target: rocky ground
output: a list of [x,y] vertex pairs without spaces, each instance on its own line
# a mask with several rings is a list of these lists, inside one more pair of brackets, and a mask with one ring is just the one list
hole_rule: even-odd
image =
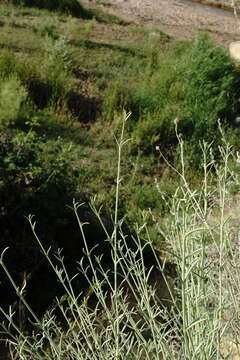
[[[231,42],[239,39],[240,31],[240,20],[236,18],[232,12],[186,0],[97,0],[82,0],[82,3],[91,6],[99,5],[110,12],[136,24],[142,26],[154,28],[158,28],[176,38],[185,39],[191,38],[202,30],[208,31],[215,40],[227,46]],[[231,0],[225,0],[221,4],[231,3]],[[220,3],[220,1],[215,0],[215,3]]]

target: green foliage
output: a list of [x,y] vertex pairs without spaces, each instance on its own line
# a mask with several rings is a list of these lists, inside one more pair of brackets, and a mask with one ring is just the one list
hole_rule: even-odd
[[189,44],[181,43],[168,47],[164,52],[160,53],[156,46],[152,46],[152,39],[145,50],[145,68],[137,79],[133,78],[127,82],[119,82],[112,85],[104,100],[104,109],[106,116],[110,117],[112,113],[118,109],[126,108],[132,112],[133,116],[130,127],[136,146],[146,153],[155,152],[155,145],[160,145],[169,155],[173,157],[177,145],[173,120],[178,117],[180,121],[178,127],[188,147],[188,161],[197,168],[199,164],[199,142],[203,140],[214,141],[213,150],[217,151],[219,142],[217,132],[219,118],[225,128],[231,127],[234,119],[240,110],[239,96],[240,80],[240,72],[224,49],[213,44],[205,35],[201,35]]
[[170,36],[164,32],[157,28],[152,28],[138,27],[134,27],[130,29],[132,30],[130,31],[146,35],[154,38],[154,37],[158,38],[159,37],[166,39],[170,39]]
[[50,95],[47,104],[57,105],[62,103],[67,96],[67,94],[70,90],[72,86],[71,65],[71,57],[68,51],[67,44],[68,40],[63,36],[55,41],[48,39],[48,42],[46,44],[46,51],[45,56],[42,63],[41,71],[39,75],[40,80],[45,84],[49,90]]
[[187,137],[193,137],[195,142],[199,140],[203,137],[210,140],[216,129],[217,119],[231,123],[239,110],[239,86],[240,82],[239,77],[239,69],[235,67],[228,54],[222,48],[215,46],[209,39],[204,36],[199,36],[193,43],[189,53],[186,54],[187,58],[186,63],[185,106],[185,114],[182,116],[186,117],[182,123],[182,129]]
[[71,174],[71,168],[68,164],[71,146],[63,143],[61,139],[53,141],[43,141],[37,134],[36,130],[30,130],[27,132],[22,131],[10,132],[1,136],[1,178],[6,185],[11,183],[11,187],[18,184],[22,186],[21,191],[24,196],[24,189],[31,190],[33,197],[35,192],[36,194],[45,193],[51,196],[53,194],[48,190],[52,187],[56,188],[70,186],[66,194],[71,193],[70,188],[71,181],[74,177],[73,172]]
[[91,16],[94,20],[94,18],[98,21],[104,23],[110,24],[127,25],[127,22],[121,19],[114,15],[103,11],[102,9],[98,8],[91,8],[93,9],[88,9],[89,16]]
[[[10,248],[7,261],[17,282],[21,284],[21,277],[24,271],[30,271],[32,275],[41,264],[46,278],[41,284],[44,286],[51,283],[51,274],[39,253],[31,240],[27,222],[25,217],[32,211],[42,222],[40,228],[42,232],[44,228],[46,232],[44,239],[45,246],[62,247],[66,235],[63,231],[73,231],[73,227],[65,224],[71,224],[72,215],[67,205],[72,203],[72,197],[78,197],[78,179],[79,173],[72,164],[74,151],[72,151],[71,143],[59,137],[51,138],[45,134],[41,135],[41,124],[34,118],[27,127],[25,124],[25,131],[17,129],[9,129],[1,133],[0,138],[0,196],[1,200],[0,223],[2,234],[1,251],[5,246]],[[45,291],[38,291],[38,287],[28,291],[32,303],[37,312],[47,306],[52,293],[56,291],[57,286],[53,284]],[[5,292],[4,288],[8,285],[1,273],[1,291]],[[9,294],[4,301],[11,303],[15,299]],[[65,230],[66,226],[70,230]],[[43,281],[38,277],[38,281]]]
[[[42,258],[37,251],[24,216],[30,213],[36,214],[44,247],[63,248],[67,255],[67,261],[79,260],[78,248],[82,245],[70,210],[66,205],[72,203],[72,197],[88,202],[92,196],[96,194],[98,206],[112,214],[115,206],[112,201],[115,193],[115,143],[112,134],[119,134],[119,116],[124,108],[131,110],[132,115],[126,123],[127,137],[132,138],[122,153],[122,171],[119,191],[118,214],[126,220],[122,228],[126,229],[128,245],[132,240],[131,234],[135,232],[135,224],[144,222],[148,227],[147,233],[153,244],[161,246],[168,239],[179,239],[180,232],[173,236],[168,231],[180,230],[188,223],[181,217],[186,209],[189,187],[177,191],[179,184],[175,175],[166,171],[163,159],[155,147],[158,146],[170,162],[180,169],[180,145],[176,137],[174,119],[179,118],[178,129],[186,151],[185,164],[188,179],[197,186],[197,190],[189,198],[189,206],[203,184],[196,169],[202,165],[199,153],[199,140],[208,139],[214,141],[211,155],[217,152],[220,137],[216,130],[218,117],[224,123],[223,127],[232,145],[237,149],[239,129],[231,127],[232,120],[239,114],[239,72],[223,49],[217,47],[204,37],[200,37],[192,42],[177,42],[155,29],[138,29],[134,31],[128,26],[120,27],[121,20],[97,10],[88,10],[90,21],[79,20],[63,13],[52,13],[42,9],[30,8],[22,1],[24,7],[4,6],[0,10],[5,26],[1,27],[0,80],[0,117],[1,121],[0,144],[0,228],[3,229],[1,247],[11,247],[8,262],[20,285],[25,272],[30,274]],[[105,239],[105,233],[96,231],[98,220],[93,220],[88,207],[83,214],[83,221],[92,223],[86,229],[89,239]],[[39,306],[56,295],[54,287],[43,292],[38,284],[37,290],[25,289],[32,299],[37,299]],[[196,214],[196,230],[186,229],[186,237],[198,236],[200,215]],[[49,284],[48,273],[42,271],[32,276]],[[170,209],[172,215],[179,209],[179,217],[172,228],[169,223]],[[52,11],[57,2],[37,2]],[[199,199],[200,207],[210,189],[206,188]],[[239,191],[238,181],[230,186],[234,194]],[[174,208],[174,202],[182,195],[184,199]],[[138,232],[139,239],[146,238],[146,233]],[[188,253],[195,255],[198,262],[199,251]],[[233,159],[232,167],[235,172],[237,165]],[[210,198],[204,209],[209,209]],[[13,22],[6,20],[11,14]],[[168,207],[170,199],[173,204],[172,208]],[[166,353],[166,358],[176,358]],[[107,27],[99,22],[109,23]],[[59,351],[60,360],[64,355]]]
[[[10,245],[14,244],[15,249],[21,247],[25,249],[28,245],[28,236],[24,240],[24,235],[26,223],[23,217],[33,209],[36,214],[41,217],[46,227],[50,227],[51,221],[53,227],[58,218],[67,214],[66,208],[66,204],[70,202],[77,186],[77,174],[71,165],[70,160],[72,156],[71,151],[71,146],[60,139],[52,140],[47,140],[37,134],[36,130],[31,130],[30,127],[28,131],[12,130],[8,130],[1,134],[0,141],[0,177],[1,181],[0,192],[2,210],[0,221],[5,230],[9,229],[9,223],[16,222],[16,232],[14,225],[11,231],[3,236],[5,241]],[[24,261],[30,261],[29,257],[26,253],[25,260],[21,263],[24,267]],[[15,217],[10,220],[12,211]],[[21,224],[21,230],[19,229],[17,224]],[[43,216],[48,211],[48,217]],[[33,122],[30,126],[34,127]]]
[[174,130],[174,124],[172,120],[175,115],[174,111],[177,108],[173,105],[169,111],[163,110],[163,112],[141,117],[134,127],[132,134],[135,141],[135,147],[142,150],[143,153],[147,154],[155,152],[155,145],[160,144],[163,149],[170,154],[172,149],[176,146],[176,138]]
[[[14,356],[29,360],[33,357],[62,360],[63,354],[70,360],[115,359],[142,360],[197,359],[201,360],[221,358],[231,358],[239,353],[236,330],[239,322],[239,303],[237,299],[240,288],[238,229],[239,205],[236,199],[229,198],[229,185],[238,181],[239,174],[235,174],[229,166],[229,162],[235,162],[235,154],[231,147],[222,139],[220,165],[212,156],[211,146],[204,143],[203,148],[203,162],[205,170],[214,167],[217,186],[210,172],[206,171],[200,181],[202,185],[198,190],[188,182],[184,169],[177,173],[182,184],[167,203],[171,210],[164,227],[159,219],[154,219],[158,226],[158,237],[162,237],[165,241],[164,247],[154,247],[152,235],[146,224],[146,216],[136,227],[134,233],[126,235],[124,228],[124,220],[119,215],[119,201],[121,177],[120,158],[125,142],[122,135],[118,141],[118,162],[114,219],[114,227],[109,231],[105,224],[101,211],[91,201],[91,210],[103,228],[104,241],[100,242],[100,254],[96,256],[95,249],[88,241],[87,231],[91,228],[82,217],[83,203],[73,202],[73,207],[80,232],[79,237],[83,238],[84,256],[78,263],[73,276],[66,266],[66,261],[60,249],[52,253],[38,234],[36,224],[32,216],[28,217],[35,242],[59,283],[64,291],[63,295],[57,296],[54,305],[41,318],[30,304],[26,295],[29,280],[26,276],[20,287],[6,262],[7,254],[6,250],[1,253],[0,266],[8,278],[21,306],[21,315],[34,320],[32,329],[28,333],[18,326],[11,307],[8,311],[0,307],[5,321],[0,323],[1,333],[7,336],[9,346]],[[139,206],[155,202],[150,186],[143,186],[143,195],[138,191]],[[82,293],[83,285],[76,289],[73,281],[87,277],[88,283],[86,291]],[[180,142],[180,150],[184,164],[184,145]],[[209,207],[213,195],[217,200]],[[106,243],[109,249],[106,254]]]
[[165,206],[166,200],[162,201],[162,199],[155,184],[150,184],[148,185],[138,185],[135,187],[133,195],[131,200],[135,203],[135,205],[141,209],[141,210],[150,209],[156,209],[160,212],[165,209],[164,204]]
[[[119,19],[117,16],[105,12],[99,8],[95,8],[87,9],[83,6],[81,4],[78,0],[50,0],[52,1],[46,0],[8,0],[13,4],[22,7],[31,7],[41,9],[45,9],[49,11],[57,11],[61,13],[65,13],[78,18],[87,19],[95,19],[100,22],[112,24],[111,23],[122,25],[128,24],[123,20]],[[5,9],[5,14],[7,11]],[[25,14],[27,11],[25,9]]]
[[27,91],[18,79],[13,77],[1,81],[0,88],[0,128],[6,127],[10,125],[14,125],[21,115],[21,111],[25,102],[27,98]]
[[3,78],[7,78],[14,75],[20,77],[21,75],[23,76],[27,75],[27,71],[26,67],[23,62],[18,59],[13,53],[14,52],[6,51],[2,51],[0,55],[0,76]]
[[39,34],[43,37],[50,37],[54,39],[57,39],[58,37],[57,31],[57,27],[55,23],[49,19],[47,21],[43,21],[39,24],[35,25],[32,27],[33,31]]
[[51,11],[55,11],[66,12],[74,16],[84,18],[89,18],[90,15],[89,15],[88,11],[84,9],[82,5],[76,0],[50,0],[52,1],[44,0],[11,0],[11,2],[15,5],[17,5],[29,7],[36,7],[42,9],[46,9]]
[[71,56],[68,51],[67,45],[67,41],[65,37],[61,37],[55,41],[50,38],[46,38],[45,44],[46,48],[43,58],[36,64],[26,63],[13,53],[8,51],[4,52],[0,55],[0,75],[3,79],[11,77],[16,77],[23,86],[18,89],[26,88],[27,91],[32,102],[39,108],[44,108],[49,106],[58,107],[64,107],[67,100],[73,84],[71,72]]

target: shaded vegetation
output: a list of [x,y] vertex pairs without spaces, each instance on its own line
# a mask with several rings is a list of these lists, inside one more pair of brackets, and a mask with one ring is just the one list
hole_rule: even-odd
[[52,1],[44,0],[11,0],[12,4],[22,6],[30,7],[34,7],[42,9],[46,9],[51,11],[56,10],[54,11],[66,12],[74,16],[83,18],[87,19],[91,17],[88,11],[76,0],[50,0]]
[[83,19],[95,19],[100,22],[107,23],[115,23],[121,25],[125,25],[126,23],[125,21],[120,19],[116,16],[112,14],[106,13],[99,8],[91,8],[87,9],[83,6],[81,4],[78,0],[50,0],[52,1],[44,0],[9,0],[9,2],[15,5],[28,8],[32,8],[45,9],[49,11],[56,11],[62,13],[68,14],[75,17]]

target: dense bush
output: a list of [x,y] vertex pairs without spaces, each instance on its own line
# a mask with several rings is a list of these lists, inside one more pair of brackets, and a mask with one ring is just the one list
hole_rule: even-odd
[[[173,157],[177,145],[173,120],[178,116],[179,120],[178,129],[188,144],[188,157],[186,161],[197,167],[199,163],[199,140],[214,141],[213,150],[218,148],[218,136],[216,131],[219,118],[223,126],[231,127],[235,117],[239,114],[240,108],[239,98],[240,78],[240,72],[224,49],[215,45],[204,35],[201,35],[190,43],[181,43],[171,46],[161,53],[153,55],[151,46],[145,50],[145,74],[131,81],[120,83],[120,87],[111,87],[104,101],[104,112],[108,117],[112,116],[112,110],[126,108],[132,111],[133,117],[129,125],[137,148],[141,149],[145,153],[154,152],[156,145],[160,145],[163,150]],[[234,138],[234,132],[231,137]]]
[[185,138],[190,140],[192,154],[191,161],[199,148],[198,142],[202,140],[211,141],[215,142],[214,149],[219,145],[219,138],[217,134],[218,118],[224,126],[229,127],[233,125],[234,121],[240,110],[239,96],[240,78],[240,71],[233,63],[226,51],[210,42],[206,37],[199,37],[193,43],[189,53],[185,55],[188,56],[186,71],[185,98],[183,103],[184,107],[182,111],[182,120],[179,125],[180,130],[183,134]]
[[[77,196],[77,174],[71,166],[69,157],[71,157],[69,149],[61,140],[51,140],[47,141],[37,135],[36,131],[29,129],[30,131],[8,130],[0,135],[0,189],[1,207],[0,214],[1,240],[1,251],[6,247],[10,248],[7,258],[7,261],[16,277],[16,281],[20,284],[24,272],[34,274],[39,267],[43,266],[41,256],[34,246],[27,221],[25,217],[32,212],[42,220],[42,230],[45,229],[47,233],[44,240],[46,245],[59,246],[64,237],[57,237],[58,229],[68,227],[71,222],[71,211],[67,208],[67,204],[71,204],[73,196]],[[41,292],[37,294],[42,297],[37,307],[41,308],[48,298]],[[6,293],[6,284],[5,280],[1,284],[1,292]]]

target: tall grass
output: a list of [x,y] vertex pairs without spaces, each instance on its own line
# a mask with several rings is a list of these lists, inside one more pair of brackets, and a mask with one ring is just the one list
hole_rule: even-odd
[[[24,333],[15,323],[12,308],[8,312],[1,310],[6,319],[1,325],[2,333],[7,335],[12,359],[57,359],[135,360],[144,359],[165,359],[204,360],[230,358],[232,344],[239,342],[239,335],[237,331],[239,312],[238,295],[240,290],[239,255],[239,239],[236,224],[230,215],[234,216],[238,201],[231,199],[230,190],[233,184],[239,184],[239,180],[233,168],[239,166],[237,156],[224,139],[224,134],[220,132],[222,136],[222,144],[219,148],[222,161],[216,162],[211,151],[211,145],[202,143],[202,161],[203,171],[202,188],[197,190],[190,187],[185,168],[185,145],[178,131],[178,124],[176,120],[175,128],[179,146],[181,169],[175,169],[167,160],[159,148],[161,156],[181,180],[181,185],[177,188],[173,199],[167,203],[171,213],[159,231],[166,241],[165,249],[160,252],[155,249],[145,224],[138,225],[130,240],[123,232],[124,219],[118,218],[118,201],[121,188],[121,152],[125,143],[122,130],[120,138],[117,142],[118,155],[114,228],[113,233],[108,233],[101,218],[101,212],[92,204],[92,209],[105,230],[106,240],[112,248],[112,265],[107,272],[102,265],[101,257],[94,256],[85,236],[85,228],[87,224],[83,223],[79,215],[81,204],[74,202],[73,207],[84,243],[86,257],[78,263],[79,272],[84,274],[89,283],[89,290],[84,294],[75,294],[72,284],[75,277],[69,278],[60,249],[56,255],[59,265],[54,265],[50,248],[46,250],[39,239],[33,217],[29,217],[34,237],[40,249],[54,270],[57,278],[65,290],[65,296],[56,300],[54,309],[50,309],[41,319],[36,316],[25,301],[25,283],[19,289],[4,263],[5,251],[1,257],[0,262],[17,293],[27,315],[31,317],[33,326],[31,333]],[[145,267],[145,253],[150,250],[153,267]],[[167,271],[169,259],[176,270],[176,275],[170,276]],[[135,243],[135,248],[128,247],[130,241]],[[56,309],[62,320],[56,316]]]

